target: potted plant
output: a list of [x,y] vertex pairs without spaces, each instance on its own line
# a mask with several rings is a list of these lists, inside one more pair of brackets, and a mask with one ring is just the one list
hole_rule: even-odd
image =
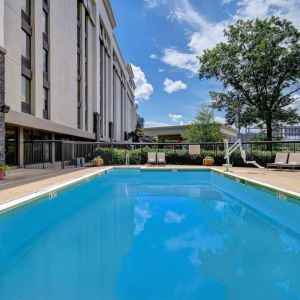
[[6,175],[6,172],[9,171],[10,167],[9,169],[9,166],[2,162],[0,162],[0,180],[3,180],[5,175]]
[[203,160],[203,165],[206,166],[213,166],[214,164],[214,159],[212,157],[208,156],[206,156]]
[[96,167],[101,167],[103,164],[104,163],[102,158],[100,156],[96,156],[93,160],[93,166]]

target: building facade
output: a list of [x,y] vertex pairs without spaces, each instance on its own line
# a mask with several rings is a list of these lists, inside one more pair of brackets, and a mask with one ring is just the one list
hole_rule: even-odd
[[4,162],[5,160],[5,116],[3,111],[2,108],[5,104],[5,57],[6,51],[4,45],[4,0],[0,0],[0,162]]
[[[143,131],[145,136],[156,138],[159,143],[184,143],[185,141],[183,137],[184,132],[188,129],[189,125],[177,125],[173,126],[166,126],[160,127],[144,128]],[[238,134],[237,130],[222,124],[220,130],[220,131],[224,137],[230,141],[238,139],[237,138]]]
[[135,130],[137,117],[134,93],[135,88],[131,66],[124,61],[116,39],[114,33],[116,22],[109,0],[4,0],[4,43],[6,51],[5,62],[5,101],[10,107],[9,113],[5,115],[6,139],[6,159],[8,164],[23,166],[23,140],[63,139],[91,141],[123,141],[127,139],[127,134]]

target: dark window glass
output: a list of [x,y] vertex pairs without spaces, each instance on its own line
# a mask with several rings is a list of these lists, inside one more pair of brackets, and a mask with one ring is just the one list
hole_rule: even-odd
[[79,27],[77,30],[77,45],[79,49],[80,47],[80,43],[81,33]]
[[31,100],[31,95],[30,80],[24,76],[21,76],[21,98],[22,102],[27,103],[25,104],[30,104]]
[[81,108],[79,105],[77,108],[77,128],[81,129],[80,128],[81,122]]
[[45,87],[44,89],[44,110],[47,111],[48,111],[48,91]]
[[81,71],[80,64],[80,57],[81,59],[80,54],[77,54],[77,71],[80,76]]
[[77,1],[77,19],[80,20],[80,5],[81,5],[79,1]]
[[31,41],[30,37],[26,32],[22,30],[21,37],[21,52],[22,56],[30,60],[31,56]]
[[21,0],[21,9],[29,16],[30,16],[31,10],[31,0]]
[[17,165],[18,163],[18,129],[14,127],[8,127],[8,125],[5,129],[5,145],[6,163],[9,165]]
[[48,53],[44,48],[43,50],[43,71],[47,73],[48,73]]
[[81,97],[80,88],[80,81],[78,81],[77,84],[77,98],[78,102],[81,102],[81,98],[80,100]]

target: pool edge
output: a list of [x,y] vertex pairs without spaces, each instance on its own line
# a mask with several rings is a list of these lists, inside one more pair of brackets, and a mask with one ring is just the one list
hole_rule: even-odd
[[57,192],[92,178],[108,172],[115,169],[125,169],[123,170],[137,169],[143,172],[157,171],[170,172],[184,172],[188,171],[201,172],[211,172],[235,181],[239,183],[251,186],[254,188],[262,190],[271,194],[282,200],[287,200],[296,201],[299,205],[300,201],[300,193],[299,193],[273,185],[252,179],[239,175],[231,173],[211,167],[187,168],[169,167],[145,167],[143,166],[131,168],[132,167],[109,166],[95,172],[88,174],[60,183],[48,187],[35,192],[0,204],[0,214],[17,207],[39,199],[48,195],[50,199],[56,197]]
[[89,174],[86,174],[76,178],[52,185],[37,191],[18,198],[12,199],[7,201],[0,204],[0,214],[20,206],[31,202],[39,199],[48,195],[50,199],[56,197],[57,192],[73,186],[86,180],[90,180],[91,178],[96,177],[102,174],[106,174],[106,173],[111,170],[115,167],[106,167]]
[[209,169],[212,170],[210,171],[216,173],[219,175],[224,176],[224,177],[235,181],[242,184],[248,185],[266,192],[270,193],[278,198],[282,200],[293,200],[297,201],[298,205],[300,202],[300,193],[290,190],[283,188],[270,184],[256,180],[245,177],[240,175],[234,174],[227,172],[224,170],[220,170],[213,167]]

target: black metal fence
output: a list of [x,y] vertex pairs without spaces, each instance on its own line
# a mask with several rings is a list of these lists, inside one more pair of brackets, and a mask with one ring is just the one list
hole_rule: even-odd
[[[189,146],[196,144],[185,143],[181,144],[175,143],[109,143],[83,142],[59,140],[37,140],[33,141],[24,141],[24,167],[29,168],[64,168],[84,166],[89,165],[95,155],[100,155],[104,160],[106,165],[120,165],[125,164],[127,155],[131,164],[145,164],[147,160],[147,153],[151,151],[161,151],[167,153],[167,163],[174,164],[199,164],[203,157],[207,155],[214,157],[217,165],[224,163],[224,144],[219,142],[215,143],[200,143],[201,155],[198,157],[189,155]],[[243,142],[242,145],[250,159],[248,160],[256,160],[264,165],[268,162],[274,160],[274,157],[277,152],[300,152],[300,140],[298,141],[267,141]],[[242,165],[238,151],[232,157],[236,156],[236,165]]]

